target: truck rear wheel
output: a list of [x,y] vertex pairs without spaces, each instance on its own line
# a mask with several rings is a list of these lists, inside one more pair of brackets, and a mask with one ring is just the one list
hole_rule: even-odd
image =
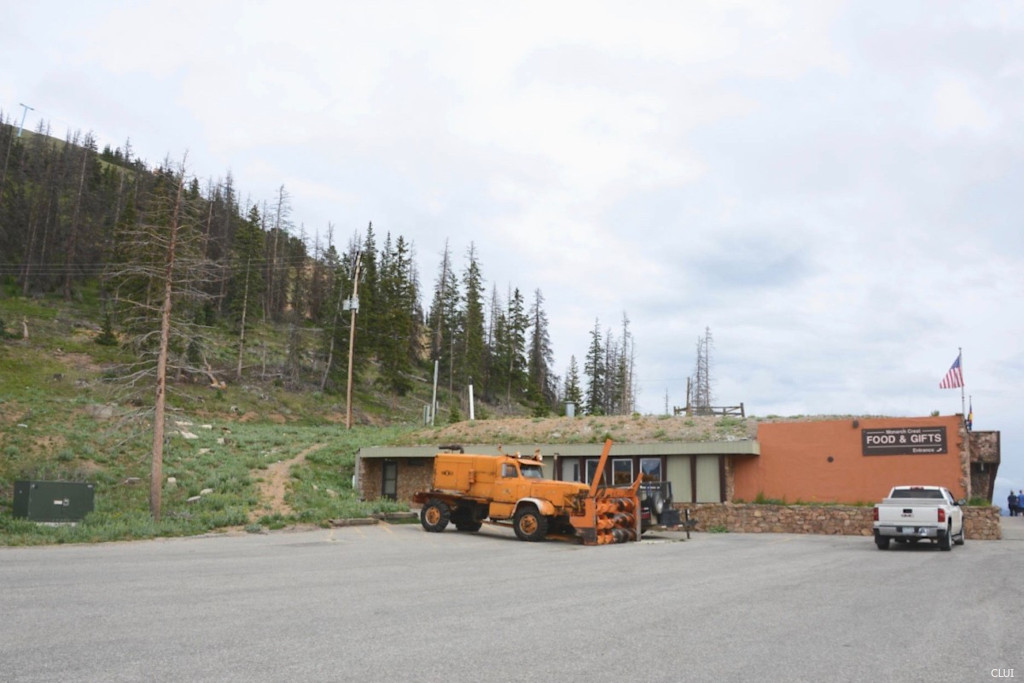
[[940,550],[947,551],[951,550],[951,539],[950,534],[948,529],[944,531],[940,531],[937,540]]
[[548,522],[547,518],[540,514],[539,510],[533,505],[527,505],[519,509],[514,516],[513,524],[516,535],[520,540],[527,541],[538,541],[544,538],[547,534]]
[[451,517],[451,512],[449,506],[441,500],[432,498],[425,504],[420,513],[421,524],[426,531],[438,533],[443,531],[447,527]]
[[890,542],[890,537],[885,536],[876,535],[875,540],[876,547],[880,550],[888,550]]

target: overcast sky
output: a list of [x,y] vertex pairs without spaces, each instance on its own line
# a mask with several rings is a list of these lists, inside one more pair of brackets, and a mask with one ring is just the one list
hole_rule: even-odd
[[232,176],[244,199],[271,202],[282,184],[290,196],[295,227],[325,240],[329,222],[340,246],[372,221],[377,234],[401,235],[414,244],[425,289],[433,284],[447,239],[460,272],[473,242],[489,288],[544,292],[559,376],[574,354],[581,363],[596,319],[617,333],[624,313],[635,338],[640,411],[655,414],[685,403],[686,377],[694,373],[697,338],[710,327],[715,404],[744,406],[753,415],[841,414],[915,416],[961,412],[961,391],[937,388],[960,348],[976,429],[1002,431],[1002,459],[996,499],[1004,505],[1008,487],[1024,489],[1024,363],[1021,355],[1024,253],[1020,203],[1024,184],[1024,4],[1000,2],[515,2],[175,2],[0,0],[0,104],[4,117],[33,129],[46,120],[55,135],[92,131],[101,146],[130,144],[150,164],[187,155],[188,172],[204,180]]

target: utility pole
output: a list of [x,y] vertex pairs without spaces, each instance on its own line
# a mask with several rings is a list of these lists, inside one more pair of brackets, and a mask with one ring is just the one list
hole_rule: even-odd
[[23,114],[17,137],[21,137],[25,119],[28,111],[30,110],[34,110],[34,108],[29,106],[22,103],[18,103],[23,109]]
[[357,252],[355,257],[356,261],[353,282],[353,293],[352,298],[345,302],[345,306],[351,310],[350,333],[348,355],[347,395],[346,402],[347,409],[346,416],[346,428],[351,430],[352,422],[352,400],[354,347],[356,324],[356,315],[359,307],[358,296],[358,288],[361,260],[361,252]]

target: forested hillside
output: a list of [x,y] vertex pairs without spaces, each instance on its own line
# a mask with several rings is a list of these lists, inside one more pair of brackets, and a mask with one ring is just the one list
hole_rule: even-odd
[[[476,399],[498,406],[523,408],[539,416],[558,412],[568,399],[590,414],[628,414],[634,408],[633,343],[626,315],[616,332],[602,328],[596,311],[581,368],[574,355],[562,378],[556,373],[542,290],[488,288],[472,243],[458,266],[447,243],[433,281],[425,287],[415,269],[415,246],[407,239],[371,225],[339,244],[330,225],[323,236],[311,239],[291,218],[297,213],[283,185],[274,198],[245,203],[229,172],[217,180],[199,181],[182,161],[165,160],[153,167],[134,156],[130,143],[100,150],[92,134],[70,133],[63,139],[51,137],[48,125],[22,132],[0,111],[0,297],[58,296],[72,303],[86,291],[99,292],[98,341],[127,348],[136,361],[118,371],[126,382],[154,373],[162,321],[166,316],[170,341],[166,377],[219,382],[271,377],[293,391],[344,392],[353,321],[356,332],[352,357],[356,382],[372,377],[376,388],[401,397],[436,369],[445,396],[460,396],[472,380]],[[286,337],[272,344],[253,336],[253,326],[270,324]],[[211,342],[213,329],[233,340],[229,347]],[[0,336],[15,323],[0,318]],[[440,406],[457,417],[460,405]]]

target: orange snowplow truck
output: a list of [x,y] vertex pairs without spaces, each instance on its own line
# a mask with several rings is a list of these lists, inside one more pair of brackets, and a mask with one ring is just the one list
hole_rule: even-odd
[[539,541],[550,535],[571,535],[589,546],[640,540],[640,529],[638,489],[641,479],[626,487],[602,486],[602,476],[612,442],[607,440],[592,484],[544,479],[539,453],[532,456],[508,455],[477,455],[458,453],[440,453],[435,456],[432,489],[414,494],[413,500],[421,505],[420,518],[423,528],[429,532],[443,532],[451,522],[460,531],[477,532],[485,521],[512,526],[518,538],[527,541]]

